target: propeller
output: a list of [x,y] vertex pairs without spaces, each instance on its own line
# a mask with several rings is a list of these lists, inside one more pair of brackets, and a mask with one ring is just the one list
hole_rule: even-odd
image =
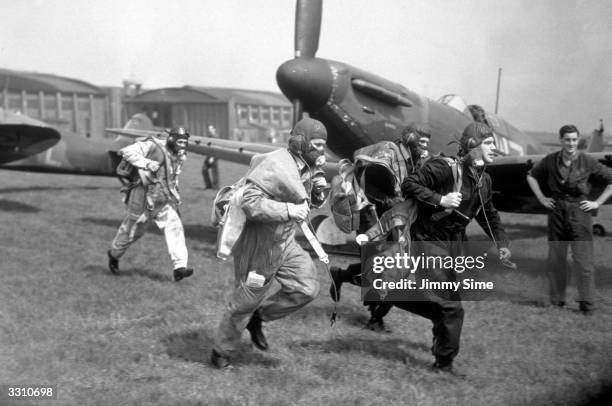
[[297,0],[296,5],[295,36],[295,58],[314,58],[318,47],[322,15],[322,0]]
[[[314,59],[318,46],[322,15],[322,0],[296,0],[295,28],[294,49],[295,59]],[[292,97],[293,111],[293,126],[303,117],[303,106],[301,101],[296,97]],[[286,77],[291,75],[295,76],[296,70],[290,68],[291,72],[285,75]]]

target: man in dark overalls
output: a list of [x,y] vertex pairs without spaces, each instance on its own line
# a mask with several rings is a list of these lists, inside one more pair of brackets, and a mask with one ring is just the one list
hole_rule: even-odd
[[[419,171],[407,177],[402,185],[402,193],[406,199],[416,199],[418,203],[418,216],[412,227],[413,252],[430,257],[441,256],[455,257],[462,255],[463,244],[466,240],[465,231],[469,222],[475,218],[490,238],[496,242],[501,261],[511,258],[507,239],[498,214],[492,203],[491,177],[484,171],[485,165],[493,161],[496,148],[492,130],[484,123],[474,122],[466,127],[460,140],[459,160],[443,157],[435,157],[428,160]],[[435,357],[434,370],[453,373],[453,361],[459,351],[460,338],[464,316],[460,292],[451,289],[423,290],[410,300],[393,301],[393,305],[429,319],[433,322],[433,341],[432,352]],[[454,269],[436,269],[417,270],[416,275],[418,285],[425,278],[443,282],[453,282],[458,279]]]
[[[579,309],[586,314],[591,313],[594,306],[594,274],[592,228],[592,212],[605,203],[612,194],[612,170],[586,154],[578,151],[579,130],[573,125],[564,125],[559,131],[562,149],[544,157],[527,175],[527,181],[540,204],[548,210],[548,239],[549,243],[548,266],[548,275],[550,283],[550,300],[553,305],[561,307],[565,306],[565,295],[568,277],[567,248],[571,244],[573,259],[576,265]],[[608,185],[595,201],[587,200],[592,186],[592,180],[601,180]],[[546,197],[539,185],[545,186],[545,191],[552,197]]]

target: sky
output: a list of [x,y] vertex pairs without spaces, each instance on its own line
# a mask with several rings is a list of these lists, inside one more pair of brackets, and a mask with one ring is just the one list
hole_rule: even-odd
[[[575,123],[584,132],[594,129],[602,117],[612,130],[612,26],[612,1],[602,0],[324,0],[321,34],[317,56],[343,62],[386,78],[435,100],[445,94],[453,93],[462,96],[468,104],[478,104],[494,112],[498,70],[502,68],[499,108],[500,114],[520,129],[556,132],[563,123]],[[190,85],[228,87],[279,91],[275,79],[276,68],[283,62],[293,57],[295,1],[289,0],[0,0],[0,68],[48,73],[80,79],[101,86],[121,86],[123,80],[135,80],[150,88]]]

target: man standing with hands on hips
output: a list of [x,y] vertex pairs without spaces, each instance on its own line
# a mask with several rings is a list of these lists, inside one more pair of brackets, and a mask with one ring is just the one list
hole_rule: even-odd
[[[592,216],[591,212],[598,209],[612,194],[612,170],[588,155],[578,151],[579,130],[572,124],[560,127],[559,134],[562,149],[546,156],[527,174],[527,182],[540,204],[548,210],[548,233],[549,249],[547,271],[549,279],[551,305],[564,307],[568,274],[567,251],[569,245],[572,249],[573,260],[576,265],[579,309],[585,314],[589,314],[593,311],[595,290],[594,279]],[[593,180],[602,180],[608,185],[596,200],[588,200]],[[545,195],[543,189],[550,197]]]

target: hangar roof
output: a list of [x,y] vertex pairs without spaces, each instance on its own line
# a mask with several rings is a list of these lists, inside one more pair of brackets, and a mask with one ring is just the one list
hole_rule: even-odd
[[268,91],[228,88],[210,87],[183,86],[179,87],[163,88],[146,91],[137,96],[130,98],[128,102],[154,102],[177,103],[226,103],[232,100],[236,103],[283,106],[292,106],[289,102],[282,94]]
[[52,93],[58,92],[69,93],[103,95],[104,94],[100,88],[89,83],[80,80],[49,74],[33,72],[16,71],[0,68],[0,90],[5,88],[11,91],[20,91],[24,90],[29,93],[37,93],[41,91]]

